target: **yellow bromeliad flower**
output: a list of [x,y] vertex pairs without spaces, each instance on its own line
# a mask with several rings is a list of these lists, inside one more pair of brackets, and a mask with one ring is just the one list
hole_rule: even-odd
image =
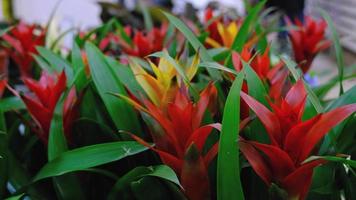
[[158,66],[156,64],[149,60],[148,61],[153,72],[153,74],[146,71],[140,64],[135,61],[131,59],[130,62],[130,66],[136,78],[136,79],[147,95],[148,97],[155,105],[164,109],[169,102],[174,98],[176,92],[182,83],[182,77],[179,76],[176,69],[177,66],[180,67],[184,73],[189,82],[192,80],[198,69],[199,62],[199,56],[197,53],[193,58],[190,64],[183,64],[179,63],[178,59],[175,59],[177,65],[176,64],[176,68],[173,63],[169,60],[163,57],[159,59]]
[[[206,40],[206,44],[210,45],[211,47],[216,48],[224,47],[231,48],[236,37],[241,27],[241,25],[243,21],[241,20],[235,20],[228,23],[224,23],[221,19],[222,18],[213,19],[213,13],[211,9],[207,9],[205,15],[205,23],[211,23],[207,26],[206,32],[207,30],[209,32],[209,36]],[[255,43],[257,42],[258,38],[256,35],[253,35],[247,42],[245,45],[246,47],[250,47]],[[211,22],[210,22],[211,20],[215,20]]]

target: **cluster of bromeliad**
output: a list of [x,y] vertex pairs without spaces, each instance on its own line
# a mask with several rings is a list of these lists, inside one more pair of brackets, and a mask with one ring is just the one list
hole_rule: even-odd
[[[198,67],[200,60],[198,52],[189,62],[180,60],[178,55],[175,59],[186,76],[187,80],[183,80],[176,67],[164,57],[151,59],[147,59],[152,72],[131,57],[145,58],[151,54],[168,48],[165,38],[168,28],[167,23],[148,31],[140,31],[128,26],[123,30],[132,43],[128,43],[119,33],[111,32],[97,44],[103,52],[108,52],[112,44],[119,46],[122,51],[121,62],[127,63],[145,93],[138,97],[129,91],[129,96],[119,96],[130,104],[149,120],[144,120],[149,128],[154,147],[143,139],[130,132],[132,138],[156,152],[164,163],[172,168],[177,174],[187,196],[191,199],[204,199],[209,193],[210,188],[208,174],[208,165],[218,153],[218,141],[207,151],[203,151],[205,143],[213,129],[221,130],[221,123],[203,124],[203,117],[208,114],[211,118],[218,113],[218,91],[213,82],[209,83],[199,94],[197,100],[191,99],[189,84],[200,71]],[[258,176],[269,186],[273,183],[285,190],[291,199],[304,199],[308,192],[312,179],[313,168],[327,162],[321,158],[308,162],[304,161],[315,152],[317,144],[330,130],[356,111],[356,104],[343,106],[326,113],[319,114],[305,121],[302,120],[308,94],[305,89],[303,79],[292,83],[289,78],[290,73],[283,63],[271,64],[269,46],[262,52],[255,47],[260,35],[252,33],[240,53],[233,52],[231,58],[233,68],[237,73],[243,70],[247,61],[269,91],[267,99],[270,105],[265,105],[248,95],[248,82],[243,82],[241,95],[240,132],[244,133],[244,129],[255,116],[261,121],[268,135],[270,143],[262,143],[248,139],[240,134],[239,145],[241,151]],[[56,105],[62,94],[68,91],[63,108],[64,133],[70,141],[72,123],[79,116],[78,108],[82,91],[67,87],[67,76],[65,72],[56,74],[43,71],[38,81],[33,78],[34,56],[38,53],[35,46],[43,46],[47,30],[37,26],[20,23],[1,38],[2,46],[18,67],[23,81],[29,92],[24,94],[13,89],[7,83],[7,77],[2,77],[1,90],[8,88],[23,101],[34,122],[29,124],[45,145],[48,141],[50,126]],[[307,16],[303,24],[299,21],[291,22],[298,27],[290,30],[289,35],[295,59],[303,73],[307,73],[317,53],[329,47],[331,42],[324,37],[326,23],[322,21],[318,22]],[[244,19],[226,21],[221,17],[214,17],[212,10],[206,10],[204,32],[210,33],[204,40],[204,45],[207,49],[218,48],[231,48]],[[230,73],[223,72],[227,81],[233,81],[235,77]],[[87,66],[86,75],[90,79],[90,71]],[[186,42],[182,39],[179,45],[184,46]],[[84,63],[87,57],[83,51]],[[177,38],[184,38],[177,33]]]

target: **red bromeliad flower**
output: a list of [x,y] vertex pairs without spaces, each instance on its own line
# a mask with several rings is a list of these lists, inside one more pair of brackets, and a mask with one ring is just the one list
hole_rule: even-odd
[[[217,142],[204,156],[202,151],[206,140],[213,128],[220,129],[220,124],[212,124],[201,126],[202,119],[205,112],[211,103],[214,102],[217,96],[217,91],[212,83],[200,94],[200,98],[197,103],[193,103],[188,96],[187,89],[182,89],[177,92],[173,102],[169,103],[167,109],[163,110],[145,98],[141,107],[140,102],[120,96],[133,105],[139,110],[149,114],[159,124],[161,128],[152,131],[152,137],[156,146],[154,147],[135,135],[131,135],[134,139],[158,153],[164,163],[171,167],[179,176],[183,187],[187,196],[193,200],[210,199],[208,172],[207,170],[210,162],[216,155],[218,149]],[[156,124],[150,127],[157,127]]]
[[[24,81],[29,90],[33,92],[35,96],[25,95],[21,95],[21,97],[33,119],[34,119],[39,128],[36,132],[38,136],[44,143],[48,142],[49,131],[51,122],[56,105],[59,99],[65,90],[66,88],[66,76],[64,70],[60,75],[52,76],[45,72],[43,72],[39,81],[34,80],[29,78],[25,78]],[[75,108],[75,106],[77,99],[75,88],[72,88],[69,93],[64,103],[63,110],[63,117],[64,131],[67,137],[71,136],[70,135],[70,131],[72,124],[73,120],[77,117],[78,112]]]
[[5,48],[6,50],[19,67],[20,68],[21,76],[26,77],[30,77],[31,75],[32,64],[34,60],[32,54],[37,54],[36,46],[43,46],[45,42],[45,36],[46,30],[39,28],[35,25],[28,25],[22,22],[20,22],[16,27],[11,30],[9,34],[5,34],[2,38],[11,46]]
[[123,52],[124,52],[129,55],[143,58],[155,52],[163,50],[164,40],[168,28],[167,24],[162,24],[160,28],[155,27],[151,30],[145,33],[141,31],[138,30],[132,31],[131,27],[126,27],[125,30],[126,34],[129,36],[133,35],[132,39],[133,43],[132,45],[127,43],[122,39],[120,38],[118,41],[122,48]]
[[240,140],[241,150],[255,171],[269,187],[273,182],[283,189],[288,193],[288,199],[305,199],[309,189],[312,179],[313,168],[327,161],[319,159],[308,162],[304,162],[310,155],[317,144],[324,135],[343,120],[356,111],[356,104],[352,104],[340,107],[326,113],[320,114],[306,121],[302,121],[307,94],[304,88],[303,81],[299,80],[290,90],[285,97],[274,103],[270,103],[273,112],[254,99],[243,92],[241,94],[242,98],[256,114],[263,124],[270,138],[271,144],[264,144],[252,141]]
[[[273,99],[280,96],[282,92],[283,87],[288,75],[288,70],[282,69],[283,65],[284,64],[280,63],[273,67],[271,65],[269,55],[269,46],[263,54],[257,54],[253,56],[251,51],[247,48],[244,48],[240,55],[234,51],[232,54],[232,59],[233,65],[236,71],[239,72],[243,69],[242,61],[248,62],[252,59],[250,63],[251,68],[253,69],[262,81],[269,83],[270,87],[270,94]],[[243,101],[241,101],[241,119],[246,119],[249,115],[249,108],[247,104]],[[242,86],[242,91],[248,94],[248,87],[245,81]]]
[[[324,20],[319,22],[318,22],[307,16],[304,24],[299,20],[295,18],[295,23],[298,27],[298,29],[294,30],[293,29],[289,31],[289,35],[292,45],[294,53],[295,60],[300,64],[303,73],[306,73],[309,69],[315,56],[321,51],[326,49],[331,45],[331,41],[325,39],[325,32],[327,24]],[[286,22],[290,25],[293,23],[288,20]]]
[[266,80],[270,71],[272,67],[270,62],[269,53],[269,48],[267,48],[263,54],[256,54],[254,57],[252,53],[248,48],[244,48],[240,55],[235,52],[232,53],[232,59],[234,67],[236,71],[241,71],[243,67],[241,60],[241,59],[245,62],[249,62],[251,58],[252,59],[250,65],[254,70],[257,74],[261,80]]

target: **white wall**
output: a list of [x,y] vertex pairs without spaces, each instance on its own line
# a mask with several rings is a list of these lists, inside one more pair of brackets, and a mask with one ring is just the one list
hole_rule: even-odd
[[[99,18],[100,9],[95,0],[59,0],[61,1],[58,8],[57,7],[56,16],[59,20],[59,24],[67,27],[72,26],[83,28],[87,28],[96,26],[100,24],[101,22]],[[58,0],[14,0],[15,14],[23,20],[30,23],[35,23],[46,24],[51,14],[55,8]]]

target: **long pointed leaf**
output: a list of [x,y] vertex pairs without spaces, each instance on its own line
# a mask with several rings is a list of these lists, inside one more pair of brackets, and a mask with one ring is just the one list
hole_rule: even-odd
[[[124,130],[136,133],[141,133],[139,124],[137,116],[132,107],[124,101],[113,96],[108,93],[117,93],[128,96],[123,85],[119,79],[114,75],[114,70],[108,65],[104,56],[97,47],[90,43],[86,43],[85,47],[87,54],[88,58],[93,80],[96,87],[117,129]],[[122,113],[126,113],[123,116]]]
[[67,173],[90,168],[93,167],[111,162],[119,160],[128,156],[134,155],[143,151],[147,149],[147,148],[134,141],[126,141],[122,142],[115,142],[99,144],[88,146],[83,147],[68,151],[62,154],[56,158],[45,165],[38,173],[35,177],[33,181],[37,181],[45,178],[57,176]]
[[243,80],[243,73],[239,73],[234,82],[231,88],[225,105],[222,123],[222,128],[219,146],[217,179],[217,196],[218,200],[235,199],[243,200],[244,199],[242,187],[240,179],[240,169],[239,156],[238,137],[240,118],[240,98],[239,98]]

